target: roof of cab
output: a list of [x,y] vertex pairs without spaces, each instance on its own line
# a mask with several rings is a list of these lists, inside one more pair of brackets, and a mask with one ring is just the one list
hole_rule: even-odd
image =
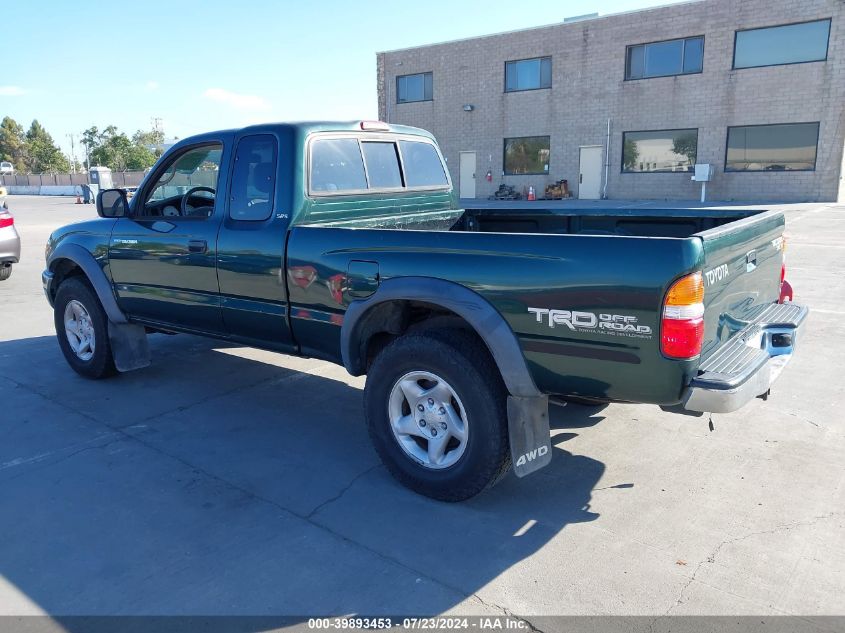
[[[351,131],[367,133],[372,131],[374,133],[392,133],[416,135],[434,139],[433,135],[424,129],[403,125],[389,124],[382,122],[377,122],[382,125],[387,126],[387,130],[362,130],[362,120],[354,120],[350,121],[308,121],[286,122],[272,122],[257,124],[238,129],[221,130],[210,134],[230,133],[239,134],[245,132],[257,132],[283,128],[295,130],[304,135],[319,132],[334,132]],[[376,123],[376,121],[364,121]],[[207,134],[200,134],[199,137]]]

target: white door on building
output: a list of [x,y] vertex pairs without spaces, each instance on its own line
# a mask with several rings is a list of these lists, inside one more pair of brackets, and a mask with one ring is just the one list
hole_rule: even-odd
[[476,198],[476,152],[460,152],[459,185],[460,198]]
[[580,149],[580,163],[579,172],[578,195],[579,199],[599,199],[601,194],[602,170],[603,146],[582,146]]

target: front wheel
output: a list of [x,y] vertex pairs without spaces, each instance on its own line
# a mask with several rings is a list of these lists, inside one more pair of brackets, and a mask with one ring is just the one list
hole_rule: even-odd
[[4,265],[0,264],[0,281],[4,281],[9,279],[12,273],[12,265],[10,264]]
[[104,311],[96,295],[90,286],[79,278],[74,277],[63,282],[57,291],[54,306],[54,320],[59,345],[68,364],[79,374],[89,378],[99,379],[110,376],[116,373],[108,336],[108,322]]
[[365,392],[365,407],[369,432],[376,450],[391,473],[402,483],[420,494],[445,501],[460,501],[474,496],[500,479],[510,467],[506,405],[507,393],[497,367],[485,346],[468,331],[448,329],[406,335],[389,344],[376,358],[368,374]]

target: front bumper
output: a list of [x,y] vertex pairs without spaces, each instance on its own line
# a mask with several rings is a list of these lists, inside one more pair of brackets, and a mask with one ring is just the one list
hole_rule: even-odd
[[54,273],[48,270],[44,270],[41,276],[43,289],[45,293],[47,299],[52,308],[53,305],[53,296],[51,292],[51,287],[54,276]]
[[699,369],[699,375],[692,380],[683,397],[682,406],[687,410],[699,412],[728,413],[737,410],[758,396],[766,395],[792,357],[803,325],[809,312],[808,308],[794,304],[773,304],[764,308],[741,330],[703,363]]

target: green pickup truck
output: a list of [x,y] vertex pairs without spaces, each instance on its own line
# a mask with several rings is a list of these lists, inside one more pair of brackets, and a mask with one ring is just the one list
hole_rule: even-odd
[[401,482],[419,493],[444,500],[465,500],[493,484],[511,468],[521,477],[550,462],[549,398],[650,403],[687,413],[732,411],[765,394],[792,354],[807,309],[791,302],[791,290],[784,279],[784,215],[767,211],[542,209],[459,209],[446,164],[432,136],[419,128],[366,122],[271,124],[199,135],[179,142],[161,158],[130,201],[123,190],[103,190],[96,201],[99,218],[63,227],[50,235],[42,284],[54,312],[58,342],[69,365],[84,377],[99,378],[149,365],[148,333],[195,333],[280,352],[341,362],[352,375],[367,375],[364,404],[368,429],[379,456]]

